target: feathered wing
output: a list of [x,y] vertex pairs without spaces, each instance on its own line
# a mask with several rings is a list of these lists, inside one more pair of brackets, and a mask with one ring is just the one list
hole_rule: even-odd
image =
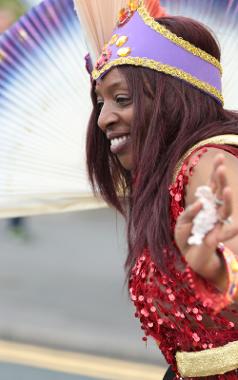
[[166,11],[165,8],[162,7],[160,3],[160,0],[144,0],[144,3],[151,17],[152,16],[154,18],[158,18],[162,17],[166,15]]
[[87,53],[87,49],[80,25],[75,12],[72,0],[48,0],[33,9],[0,38],[0,217],[58,212],[96,207],[103,205],[92,196],[86,173],[85,160],[85,141],[86,129],[91,109],[90,92],[90,79],[85,69],[84,57]]

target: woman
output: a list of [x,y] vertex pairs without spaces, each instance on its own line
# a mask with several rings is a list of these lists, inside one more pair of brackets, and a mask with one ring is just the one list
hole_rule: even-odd
[[[148,15],[144,2],[131,2],[129,8],[121,13],[117,28],[96,64],[93,73],[92,95],[93,109],[89,124],[87,140],[87,159],[89,176],[94,189],[98,189],[105,200],[125,215],[128,225],[128,240],[129,252],[126,264],[129,281],[129,291],[144,333],[143,341],[150,335],[156,340],[170,367],[164,379],[182,378],[187,379],[236,379],[238,364],[238,313],[236,305],[237,298],[238,210],[237,180],[238,160],[238,115],[223,108],[223,101],[220,89],[220,51],[214,38],[204,26],[190,19],[182,17],[164,17],[157,19],[155,9]],[[216,207],[216,222],[198,245],[188,243],[196,217],[206,206],[195,197],[196,189],[207,184],[215,196],[213,203]]]

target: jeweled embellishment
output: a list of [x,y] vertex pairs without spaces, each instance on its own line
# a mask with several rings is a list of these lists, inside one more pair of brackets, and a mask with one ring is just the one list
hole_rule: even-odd
[[131,52],[131,48],[127,47],[122,47],[124,48],[120,48],[117,53],[119,55],[117,56],[124,57],[128,56]]
[[132,16],[133,15],[133,11],[132,11],[128,8],[122,8],[119,13],[118,22],[117,20],[117,25],[118,27],[122,26],[128,22]]
[[118,19],[117,26],[122,26],[129,21],[132,16],[137,9],[138,9],[139,5],[139,0],[129,0],[128,3],[128,7],[126,8],[122,8],[119,13]]
[[139,5],[139,0],[129,0],[128,2],[128,6],[130,10],[134,12],[135,11],[138,9]]
[[95,66],[96,70],[101,70],[106,63],[110,60],[112,53],[110,49],[109,49],[107,45],[103,47],[102,53],[100,57],[97,61]]
[[118,38],[116,42],[116,46],[118,47],[122,47],[128,40],[128,37],[126,36],[122,36]]
[[118,34],[114,34],[111,38],[111,40],[109,42],[110,45],[112,45],[116,43],[119,37],[119,35]]

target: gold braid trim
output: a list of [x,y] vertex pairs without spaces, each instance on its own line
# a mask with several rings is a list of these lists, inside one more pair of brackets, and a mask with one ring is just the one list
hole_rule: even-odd
[[175,34],[171,32],[164,26],[155,21],[153,17],[150,16],[142,0],[141,0],[138,8],[137,11],[143,20],[145,24],[149,26],[154,30],[162,35],[166,38],[170,40],[174,43],[180,46],[189,52],[196,56],[197,56],[213,65],[218,68],[221,74],[222,74],[222,67],[220,62],[214,57],[203,50],[194,46],[194,45],[185,40],[181,37],[179,37]]
[[234,341],[223,346],[216,348],[207,349],[202,351],[194,352],[176,352],[176,360],[179,373],[183,377],[200,377],[220,375],[227,373],[238,368],[238,341]]
[[185,160],[191,155],[193,151],[197,150],[197,149],[209,144],[222,145],[231,145],[238,146],[238,135],[228,134],[226,135],[220,135],[216,136],[203,140],[196,144],[185,153],[176,166],[173,177],[173,183],[176,179],[178,175]]
[[102,70],[94,70],[92,74],[93,79],[97,79],[104,73],[113,67],[121,65],[130,65],[146,67],[157,71],[165,73],[183,80],[200,89],[214,96],[220,100],[224,105],[224,100],[222,94],[214,87],[205,82],[201,81],[190,74],[172,66],[160,63],[160,62],[146,58],[134,57],[122,57],[124,58],[119,58],[109,62],[103,66]]

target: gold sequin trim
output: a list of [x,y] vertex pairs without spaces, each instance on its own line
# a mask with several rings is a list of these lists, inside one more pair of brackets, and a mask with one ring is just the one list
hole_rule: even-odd
[[196,352],[176,352],[176,360],[179,373],[183,377],[201,377],[210,376],[221,375],[234,370],[238,368],[238,341],[234,341],[225,345],[221,347],[208,349],[202,351]]
[[222,67],[220,62],[214,57],[209,54],[203,50],[196,47],[192,44],[182,38],[171,32],[164,26],[155,21],[153,17],[150,16],[143,2],[143,0],[141,0],[139,6],[137,10],[139,14],[145,23],[147,25],[151,27],[151,28],[159,33],[176,44],[180,46],[194,55],[197,56],[213,65],[219,69],[222,75]]
[[196,144],[190,149],[185,153],[176,166],[174,173],[173,179],[173,183],[176,179],[178,174],[179,173],[184,162],[194,151],[204,146],[209,144],[222,145],[231,145],[238,146],[238,135],[235,135],[230,134],[226,135],[222,135],[214,136],[210,138],[203,140]]
[[167,65],[147,58],[133,57],[128,57],[124,58],[119,58],[107,63],[101,70],[94,70],[92,74],[94,80],[99,78],[100,76],[111,68],[116,66],[123,65],[127,64],[128,65],[147,67],[154,70],[165,73],[183,80],[200,89],[214,96],[220,100],[223,105],[224,101],[222,94],[214,87],[205,82],[201,81],[190,74],[172,66]]

